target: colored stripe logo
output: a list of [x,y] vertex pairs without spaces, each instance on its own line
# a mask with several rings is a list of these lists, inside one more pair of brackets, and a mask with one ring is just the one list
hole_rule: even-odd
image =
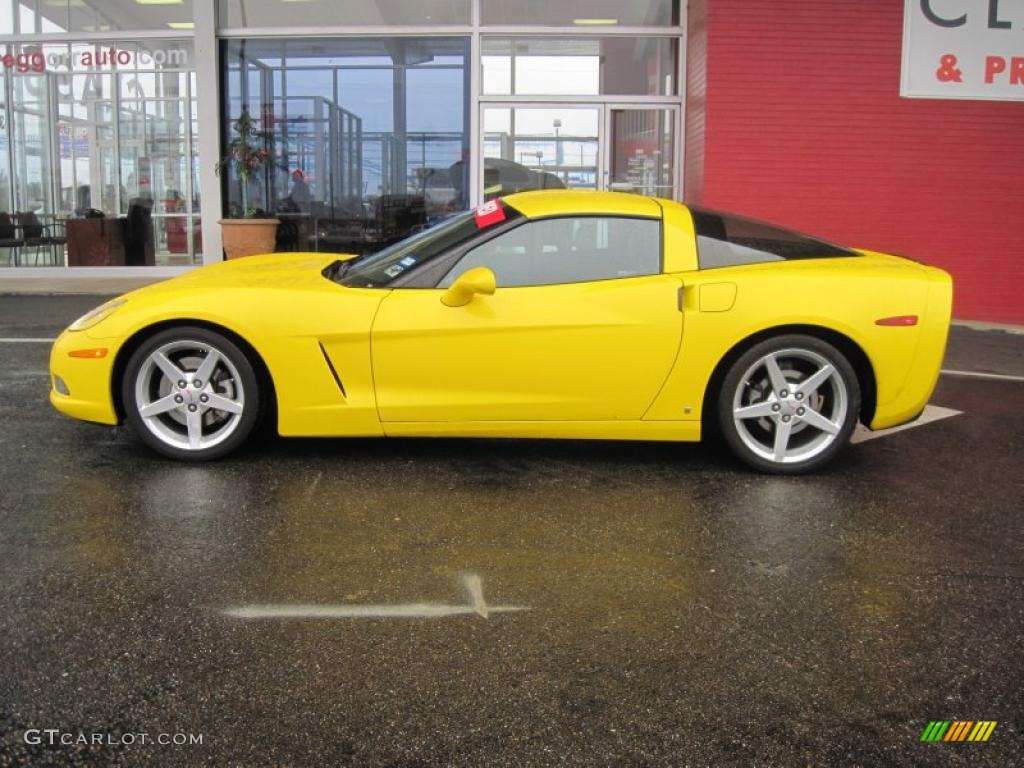
[[925,742],[951,741],[955,742],[970,741],[988,741],[997,724],[997,721],[930,721],[922,735],[920,741]]

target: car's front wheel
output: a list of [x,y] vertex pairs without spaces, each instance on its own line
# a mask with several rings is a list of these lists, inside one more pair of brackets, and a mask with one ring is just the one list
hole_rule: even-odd
[[724,439],[736,456],[749,465],[762,471],[779,474],[795,474],[813,471],[824,465],[846,446],[858,419],[860,407],[860,388],[855,372],[846,357],[833,346],[815,337],[800,335],[786,335],[768,339],[751,347],[727,371],[718,400],[718,420]]
[[258,379],[251,363],[243,351],[224,335],[199,327],[176,327],[157,333],[135,350],[126,367],[122,385],[122,396],[127,419],[138,436],[152,449],[170,458],[190,460],[211,460],[227,455],[244,442],[259,421],[261,404]]

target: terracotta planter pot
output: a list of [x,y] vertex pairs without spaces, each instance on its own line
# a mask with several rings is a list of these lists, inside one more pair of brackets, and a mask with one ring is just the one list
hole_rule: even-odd
[[279,219],[227,219],[221,220],[223,247],[228,259],[261,254],[273,253],[275,249],[276,230],[279,223]]

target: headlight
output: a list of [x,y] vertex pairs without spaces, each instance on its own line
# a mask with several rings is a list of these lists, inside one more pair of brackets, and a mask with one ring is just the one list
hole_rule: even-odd
[[68,328],[69,331],[81,331],[93,327],[110,315],[120,307],[126,303],[126,299],[120,298],[110,301],[90,311],[73,322]]

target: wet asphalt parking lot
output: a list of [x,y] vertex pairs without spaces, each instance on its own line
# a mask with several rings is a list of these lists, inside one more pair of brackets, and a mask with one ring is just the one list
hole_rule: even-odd
[[[715,450],[666,444],[508,441],[268,441],[220,463],[190,466],[157,459],[122,430],[92,426],[61,417],[46,403],[48,344],[1,342],[0,387],[0,765],[546,766],[550,765],[923,766],[1024,765],[1024,473],[1024,381],[943,375],[932,402],[963,414],[851,447],[828,471],[810,478],[773,478],[749,473]],[[1024,377],[1024,336],[954,328],[945,368]],[[102,297],[2,297],[0,338],[47,338]],[[920,742],[931,720],[998,721],[988,743]],[[160,734],[201,736],[202,744],[157,745]],[[112,743],[60,745],[83,735]]]

